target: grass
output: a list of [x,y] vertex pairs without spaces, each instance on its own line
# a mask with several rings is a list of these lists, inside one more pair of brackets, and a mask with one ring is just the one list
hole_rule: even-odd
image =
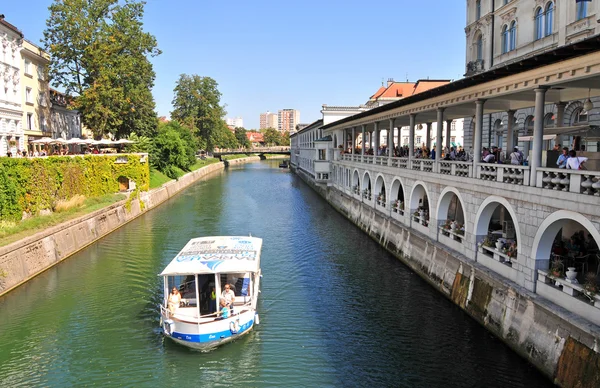
[[215,158],[207,158],[203,160],[201,159],[197,159],[196,163],[190,167],[190,171],[194,171],[207,165],[213,164],[219,162],[219,159]]
[[[152,168],[150,171],[150,189],[157,188],[168,182],[173,180],[161,172]],[[197,159],[196,163],[190,166],[190,171],[194,171],[211,164],[218,163],[220,159],[212,158],[207,158],[203,160]],[[177,174],[177,177],[183,176],[186,172],[180,169],[175,167],[174,169]]]
[[88,198],[83,201],[80,206],[75,206],[79,200],[72,203],[73,207],[45,216],[35,216],[17,223],[0,223],[0,246],[4,246],[44,230],[48,228],[95,211],[125,199],[127,195],[121,194],[110,194],[100,197],[92,198]]
[[161,186],[165,183],[171,180],[171,178],[170,178],[158,170],[152,169],[150,171],[150,181],[149,185],[150,189],[153,189]]
[[247,154],[233,154],[229,155],[222,155],[221,159],[222,158],[224,160],[231,160],[243,158],[246,158],[253,155]]

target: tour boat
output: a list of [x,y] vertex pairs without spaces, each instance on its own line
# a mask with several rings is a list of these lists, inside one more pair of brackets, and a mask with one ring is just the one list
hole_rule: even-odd
[[283,160],[285,161],[282,161],[279,165],[280,168],[289,168],[289,165],[287,160]]
[[[262,245],[262,239],[254,237],[230,236],[216,236],[191,239],[160,274],[164,281],[164,295],[161,307],[161,325],[165,336],[180,344],[196,349],[208,350],[235,339],[251,331],[255,323],[259,324],[259,317],[256,311],[261,273],[260,266],[260,257]],[[228,317],[224,317],[219,307],[222,294],[227,284],[235,294]],[[175,287],[181,296],[169,297]]]

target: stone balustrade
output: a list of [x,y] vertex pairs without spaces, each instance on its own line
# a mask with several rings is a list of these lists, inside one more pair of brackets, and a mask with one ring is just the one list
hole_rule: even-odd
[[553,168],[539,168],[537,171],[537,186],[545,189],[590,195],[600,196],[600,172],[596,171],[582,170],[559,169]]

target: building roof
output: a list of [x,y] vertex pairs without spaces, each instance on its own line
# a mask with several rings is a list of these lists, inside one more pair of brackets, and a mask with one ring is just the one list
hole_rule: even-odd
[[246,132],[246,136],[250,142],[258,143],[263,142],[264,142],[264,136],[262,133],[250,132]]
[[370,97],[370,99],[375,99],[382,95],[386,90],[387,88],[383,86],[381,86],[375,94]]
[[306,127],[299,131],[289,136],[295,136],[305,132],[316,128],[320,128],[323,124],[323,120],[321,119],[319,119],[310,124]]
[[5,21],[5,17],[4,14],[0,14],[0,25],[2,25],[14,32],[22,38],[24,37],[23,33],[15,26]]
[[551,50],[517,61],[500,65],[487,71],[469,76],[456,81],[447,83],[382,106],[376,107],[368,111],[351,116],[323,126],[323,129],[331,128],[352,121],[391,110],[414,103],[419,102],[463,89],[510,76],[523,72],[563,61],[588,54],[596,51],[600,51],[600,36],[596,35],[595,36]]

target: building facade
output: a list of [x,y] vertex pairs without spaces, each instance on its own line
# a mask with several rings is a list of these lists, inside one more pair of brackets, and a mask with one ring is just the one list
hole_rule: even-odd
[[[51,133],[53,138],[58,138],[67,139],[84,137],[79,112],[76,110],[69,109],[69,100],[66,95],[53,89],[50,88],[49,95],[51,106]],[[84,136],[89,138],[93,138],[91,131]]]
[[[581,41],[600,34],[600,25],[597,21],[599,14],[600,4],[594,1],[522,0],[499,0],[493,1],[467,0],[466,51],[466,76],[472,76],[491,69],[496,70],[518,66],[519,61]],[[526,140],[533,133],[534,119],[534,108],[526,108],[485,115],[483,122],[482,144],[487,147],[498,146],[510,153],[514,146],[519,146],[527,159],[533,146],[532,142]],[[576,100],[570,98],[551,104],[546,104],[544,108],[544,127],[554,128],[591,125],[595,126],[600,125],[600,99],[588,93],[587,98]],[[546,149],[551,148],[554,143],[574,149],[574,139],[581,134],[573,133],[569,135],[560,135],[553,144],[543,143]],[[473,143],[474,117],[465,117],[465,142]],[[597,141],[592,141],[584,145],[589,150],[597,150]],[[585,102],[589,99],[595,109],[584,110]],[[594,88],[592,84],[579,86],[583,89]]]
[[243,128],[244,126],[243,120],[242,117],[238,117],[234,118],[227,118],[226,120],[226,124],[231,127],[236,128]]
[[270,128],[277,129],[278,127],[278,116],[276,113],[272,113],[268,111],[260,114],[260,119],[259,126],[261,130],[264,129]]
[[9,153],[14,154],[18,151],[23,149],[25,145],[25,141],[23,129],[23,107],[21,85],[22,74],[21,69],[21,52],[23,45],[23,34],[14,26],[4,20],[4,16],[0,14],[0,127],[0,156],[5,156]]
[[277,119],[278,123],[277,127],[278,131],[291,133],[295,131],[296,125],[300,123],[300,111],[293,109],[284,109],[278,111]]
[[47,66],[49,62],[49,55],[39,47],[24,38],[21,53],[21,67],[23,71],[22,86],[22,97],[23,117],[22,122],[24,126],[25,145],[24,149],[28,151],[34,148],[29,142],[40,139],[43,137],[52,137],[51,126],[51,108],[47,72]]

